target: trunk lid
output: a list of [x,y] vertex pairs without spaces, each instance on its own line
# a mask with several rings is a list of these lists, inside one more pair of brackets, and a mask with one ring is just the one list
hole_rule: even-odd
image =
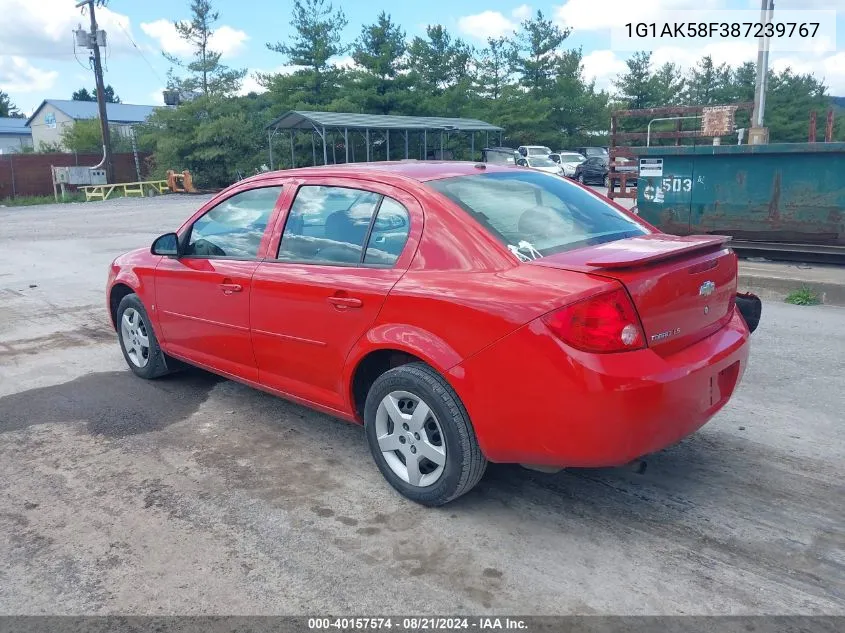
[[676,236],[661,234],[651,234],[624,239],[547,256],[530,262],[534,265],[584,272],[621,282],[631,296],[642,323],[648,346],[661,354],[673,353],[710,335],[725,325],[731,319],[737,288],[737,257],[726,245],[730,238],[721,236]]

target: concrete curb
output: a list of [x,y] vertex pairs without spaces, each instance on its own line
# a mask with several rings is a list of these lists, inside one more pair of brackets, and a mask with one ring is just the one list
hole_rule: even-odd
[[[774,272],[767,274],[758,270],[744,270],[741,262],[739,272],[738,285],[740,292],[747,291],[757,294],[761,299],[779,301],[783,301],[792,292],[806,286],[816,293],[821,303],[826,305],[845,306],[845,269],[840,269],[842,280],[832,279],[826,274],[823,279],[814,274],[807,274],[801,269],[797,267],[794,271]],[[805,272],[809,273],[815,269],[810,269]]]

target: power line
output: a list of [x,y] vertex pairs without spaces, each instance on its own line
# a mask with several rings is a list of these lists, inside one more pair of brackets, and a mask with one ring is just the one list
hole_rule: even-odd
[[158,72],[144,54],[143,52],[128,32],[120,22],[116,21],[117,24],[123,32],[128,40],[147,64],[162,84],[166,84],[166,81],[160,76]]

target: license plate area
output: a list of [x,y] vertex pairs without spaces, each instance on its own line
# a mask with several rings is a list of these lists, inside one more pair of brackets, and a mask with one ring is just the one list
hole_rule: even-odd
[[721,404],[731,396],[738,380],[740,365],[740,361],[736,361],[710,378],[710,406],[712,407]]

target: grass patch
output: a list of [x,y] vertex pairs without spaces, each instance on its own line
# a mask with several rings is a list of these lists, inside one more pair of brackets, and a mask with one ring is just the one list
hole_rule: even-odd
[[[56,199],[51,195],[45,196],[20,196],[13,198],[7,198],[0,201],[0,206],[12,207],[25,206],[31,206],[49,204],[56,204]],[[63,201],[60,195],[58,203],[86,202],[85,194],[81,192],[74,192],[72,193],[67,193]]]
[[820,303],[820,300],[818,296],[812,289],[807,286],[804,286],[792,292],[786,297],[785,302],[795,305],[806,306],[816,305]]

